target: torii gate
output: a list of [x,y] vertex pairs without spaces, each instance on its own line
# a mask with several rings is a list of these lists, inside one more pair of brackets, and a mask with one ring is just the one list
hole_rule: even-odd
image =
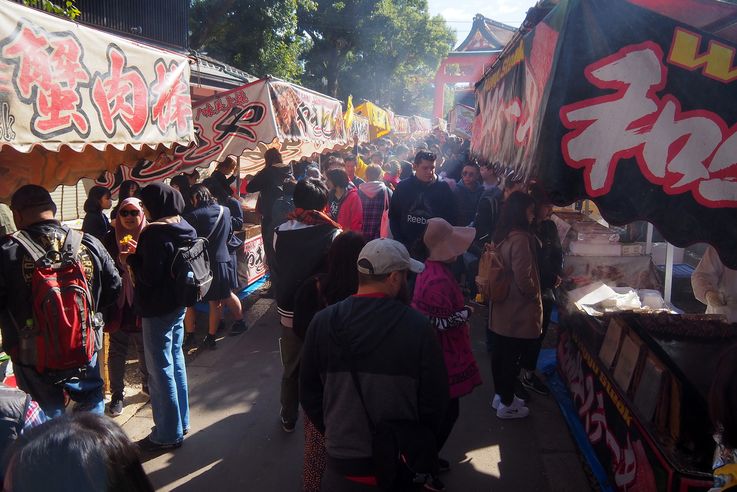
[[517,29],[477,14],[474,19],[471,31],[464,41],[442,61],[435,77],[435,92],[433,116],[439,118],[443,118],[444,98],[444,89],[446,84],[467,83],[473,85],[481,78],[485,71],[496,59],[517,30]]

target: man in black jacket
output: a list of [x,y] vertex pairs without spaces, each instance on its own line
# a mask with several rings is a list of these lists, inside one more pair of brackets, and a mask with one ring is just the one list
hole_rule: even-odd
[[[38,373],[35,367],[26,363],[21,355],[19,330],[33,319],[33,302],[30,282],[35,266],[29,253],[11,236],[6,236],[0,240],[0,305],[3,348],[11,357],[18,385],[38,402],[49,417],[56,417],[64,413],[65,390],[76,403],[75,408],[102,414],[104,410],[102,387],[97,352],[81,373],[78,369],[71,373]],[[54,218],[56,207],[48,191],[37,185],[26,185],[16,190],[10,202],[16,226],[27,233],[35,242],[46,250],[61,250],[69,230]],[[88,234],[84,234],[78,258],[81,262],[90,287],[93,308],[99,314],[116,301],[121,287],[121,279],[111,257],[99,240]],[[102,339],[101,328],[96,333],[99,351]]]
[[256,208],[261,217],[261,228],[265,254],[270,271],[269,275],[273,287],[279,281],[273,268],[274,262],[274,250],[273,245],[274,229],[281,224],[276,223],[273,216],[275,203],[287,194],[290,186],[294,179],[291,166],[283,163],[282,157],[278,149],[273,148],[267,150],[264,155],[265,161],[265,168],[258,172],[247,184],[247,193],[259,192]]
[[[442,353],[435,334],[426,318],[408,306],[407,276],[409,271],[420,273],[425,266],[411,258],[403,245],[391,239],[377,239],[367,243],[358,258],[359,286],[357,294],[325,309],[315,316],[307,332],[302,354],[300,389],[302,407],[316,428],[324,434],[328,456],[328,466],[322,482],[322,490],[333,491],[362,490],[360,484],[372,483],[375,476],[372,460],[372,435],[367,413],[375,423],[384,420],[415,420],[436,433],[443,419],[448,402],[448,381]],[[362,403],[353,381],[352,370],[357,374],[366,408]]]
[[413,167],[416,175],[399,182],[392,197],[389,212],[390,227],[394,239],[402,243],[411,252],[415,253],[416,243],[422,238],[428,219],[435,217],[440,217],[452,224],[456,224],[458,218],[456,201],[452,191],[447,183],[438,179],[435,173],[435,165],[436,155],[427,151],[419,151],[415,157]]

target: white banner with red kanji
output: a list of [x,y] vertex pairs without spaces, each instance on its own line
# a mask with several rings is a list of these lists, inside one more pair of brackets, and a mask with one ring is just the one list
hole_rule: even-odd
[[64,145],[79,153],[89,146],[101,151],[112,145],[119,151],[129,145],[139,149],[145,145],[152,147],[177,144],[186,145],[193,141],[192,112],[189,89],[189,61],[187,57],[141,44],[4,0],[0,0],[0,150],[9,147],[24,154],[36,147],[58,152]]

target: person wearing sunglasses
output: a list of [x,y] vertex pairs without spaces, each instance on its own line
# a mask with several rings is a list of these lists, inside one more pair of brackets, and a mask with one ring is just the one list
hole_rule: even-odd
[[107,234],[104,243],[121,275],[123,286],[116,303],[112,305],[107,314],[105,330],[109,333],[110,345],[108,360],[108,367],[112,397],[106,411],[113,417],[121,414],[124,406],[125,388],[124,380],[127,355],[131,340],[135,345],[138,353],[139,369],[144,393],[148,395],[148,373],[145,361],[140,319],[136,314],[133,306],[134,288],[130,273],[125,263],[125,258],[130,252],[135,251],[140,234],[147,225],[142,204],[139,198],[131,197],[125,199],[120,203],[114,229]]
[[[438,216],[455,225],[458,219],[456,201],[449,185],[444,181],[438,179],[435,172],[436,160],[436,155],[426,150],[420,150],[415,156],[413,165],[414,175],[402,181],[398,184],[391,201],[389,212],[390,227],[393,238],[402,243],[411,253],[420,254],[422,250],[415,247],[421,244],[422,238],[428,219]],[[424,261],[424,257],[418,259]]]
[[468,161],[462,168],[461,178],[457,183],[454,192],[458,206],[458,223],[462,226],[471,226],[474,219],[480,198],[484,191],[484,189],[481,185],[479,165],[472,161]]

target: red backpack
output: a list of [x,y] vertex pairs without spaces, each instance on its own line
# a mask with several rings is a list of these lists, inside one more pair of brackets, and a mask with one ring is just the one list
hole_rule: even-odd
[[28,252],[35,264],[31,279],[31,291],[33,319],[25,321],[25,326],[20,327],[21,348],[19,363],[36,366],[37,372],[70,370],[83,367],[92,360],[95,350],[95,329],[93,325],[92,298],[88,282],[79,256],[83,234],[69,228],[60,252],[51,250],[46,251],[32,239],[28,233],[22,230],[13,234],[14,239]]

